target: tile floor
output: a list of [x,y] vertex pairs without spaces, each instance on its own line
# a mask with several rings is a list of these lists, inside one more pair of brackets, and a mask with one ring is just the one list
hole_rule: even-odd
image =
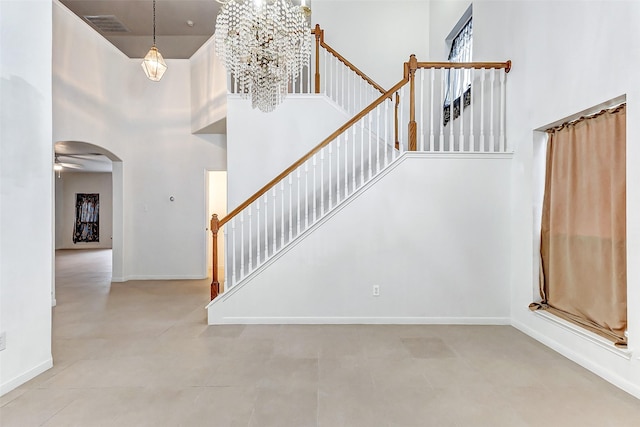
[[53,322],[54,368],[0,399],[0,425],[5,426],[230,426],[281,427],[326,426],[330,427],[461,426],[586,426],[640,426],[640,402],[511,327],[483,326],[207,326],[204,307],[209,293],[208,281],[189,281],[110,283],[110,251],[59,251],[56,258],[57,300]]

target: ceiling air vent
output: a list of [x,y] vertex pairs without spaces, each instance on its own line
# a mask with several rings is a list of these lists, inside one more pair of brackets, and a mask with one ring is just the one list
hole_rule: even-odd
[[129,29],[125,27],[123,23],[114,15],[94,15],[92,16],[84,16],[84,18],[100,31],[106,33],[124,33],[129,32]]

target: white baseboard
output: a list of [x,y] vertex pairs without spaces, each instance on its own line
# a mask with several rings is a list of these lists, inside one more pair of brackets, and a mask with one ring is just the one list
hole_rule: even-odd
[[509,317],[225,317],[217,319],[209,319],[209,325],[236,324],[370,324],[427,325],[511,325]]
[[198,275],[134,275],[122,277],[112,277],[111,282],[120,283],[130,281],[137,281],[156,280],[160,281],[169,280],[200,280],[205,279],[209,276],[200,274]]
[[53,360],[51,356],[49,359],[20,375],[4,383],[0,384],[0,396],[1,396],[13,390],[23,384],[39,375],[49,369],[53,367]]
[[640,386],[631,382],[612,371],[605,366],[597,363],[583,354],[568,346],[546,335],[519,321],[512,319],[512,326],[564,356],[619,388],[640,399]]

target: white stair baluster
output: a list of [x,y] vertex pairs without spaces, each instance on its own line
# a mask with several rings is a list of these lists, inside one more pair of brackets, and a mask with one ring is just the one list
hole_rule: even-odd
[[400,151],[401,153],[405,151],[405,147],[404,145],[406,140],[404,135],[405,127],[404,114],[405,92],[405,86],[403,86],[400,91],[399,125],[400,147]]
[[309,161],[305,162],[305,187],[304,191],[305,199],[304,209],[305,217],[305,230],[308,228],[309,224],[309,214],[308,193],[308,175],[309,171],[308,162]]
[[333,144],[331,143],[329,144],[328,169],[328,186],[329,210],[331,210],[333,206],[333,191],[332,168],[333,148]]
[[376,159],[376,174],[379,173],[380,169],[380,117],[381,107],[379,104],[376,108],[376,135],[375,140],[376,144],[376,153],[375,151]]
[[314,223],[317,219],[317,196],[316,192],[317,186],[317,158],[315,153],[313,156],[313,184],[312,188],[313,194],[312,200],[313,206],[313,221]]
[[420,144],[419,151],[425,151],[424,142],[424,136],[425,132],[424,123],[424,79],[425,71],[422,69],[420,69],[420,86],[421,90],[420,95],[420,105],[419,122],[420,140]]
[[252,205],[249,205],[248,209],[249,225],[248,233],[249,239],[248,238],[249,244],[249,257],[248,272],[251,272],[253,269],[253,244],[252,223]]
[[[462,88],[462,92],[460,96],[460,107],[459,126],[460,130],[459,135],[459,147],[458,151],[463,152],[465,151],[464,144],[464,93],[465,91],[463,86]],[[461,77],[466,73],[466,69],[460,69],[459,71],[461,75],[460,77],[462,82],[466,81]]]
[[[445,150],[444,132],[444,107],[439,106],[440,116],[440,121],[439,126],[440,130],[439,135],[439,144],[438,151],[442,152]],[[440,71],[441,71],[440,75],[441,81],[441,94],[444,100],[445,94],[445,83],[446,69],[441,67]]]
[[324,216],[325,211],[324,194],[324,155],[325,147],[323,147],[320,152],[321,153],[320,164],[320,216]]
[[240,280],[244,279],[245,273],[245,262],[244,239],[244,211],[241,211],[240,214],[240,267]]
[[232,240],[231,238],[232,244],[232,282],[234,285],[237,283],[236,272],[236,265],[237,267],[236,260],[236,219],[235,217],[231,219],[232,235]]
[[449,107],[449,115],[450,119],[448,123],[449,129],[449,152],[455,151],[454,128],[454,106],[456,95],[453,91],[453,78],[451,78],[452,74],[457,71],[453,69],[449,69],[449,76],[450,74],[449,83],[450,104]]
[[485,104],[484,100],[485,88],[485,82],[486,72],[485,68],[481,68],[481,79],[480,102],[480,142],[479,140],[480,146],[480,152],[485,152],[485,144],[484,123],[484,112]]
[[324,69],[323,73],[324,81],[322,85],[321,84],[322,92],[326,95],[328,95],[327,87],[327,83],[329,80],[327,73],[327,52],[324,48],[322,51],[323,55],[322,54],[323,60],[323,69]]
[[340,188],[341,190],[340,181],[340,168],[341,164],[340,160],[341,160],[340,154],[341,146],[340,136],[339,135],[336,139],[337,146],[336,155],[336,205],[339,204],[340,200]]
[[372,175],[372,165],[373,161],[372,152],[372,138],[373,134],[372,127],[372,119],[373,115],[371,112],[367,115],[368,117],[368,127],[367,131],[368,135],[368,151],[367,155],[368,159],[368,179],[371,179]]
[[259,266],[261,262],[261,255],[260,257],[261,249],[261,217],[260,198],[256,202],[256,219],[257,217],[256,224],[256,266]]
[[300,179],[300,169],[299,166],[296,172],[296,182],[297,180],[296,187],[297,191],[296,204],[297,209],[296,220],[297,225],[296,228],[296,235],[297,237],[300,233],[301,217],[300,219],[301,213],[301,208],[300,210],[301,201],[300,188],[301,184]]
[[289,221],[288,242],[291,242],[293,235],[293,195],[292,180],[292,176],[290,173],[288,182],[289,186]]
[[494,123],[494,112],[495,106],[494,102],[495,82],[495,69],[491,67],[490,72],[490,122],[489,120],[490,131],[489,138],[490,142],[489,151],[494,153],[495,149]]
[[349,135],[349,130],[347,129],[344,134],[345,135],[344,154],[344,196],[345,200],[348,195],[348,181],[349,177],[348,162],[348,157]]
[[388,100],[384,100],[384,110],[385,108],[384,115],[384,144],[383,148],[384,152],[384,167],[388,166],[388,157],[389,143],[388,145],[389,137],[389,104]]
[[507,73],[500,69],[498,71],[500,74],[500,117],[499,142],[500,152],[506,152],[505,135],[505,128],[504,130],[505,122],[505,105],[506,101],[505,86],[505,82],[506,74]]
[[348,111],[347,105],[345,102],[345,97],[347,92],[345,82],[347,67],[341,64],[341,68],[342,72],[341,74],[342,90],[342,104],[343,108]]
[[338,59],[334,57],[334,88],[335,100],[336,104],[340,105],[341,107],[340,98],[340,63]]
[[291,93],[295,94],[298,93],[299,93],[296,88],[296,86],[298,79],[298,74],[294,75],[291,82],[292,84],[291,89]]
[[224,293],[232,286],[231,281],[227,279],[231,277],[228,268],[228,261],[229,257],[228,256],[229,252],[228,247],[228,227],[224,227],[223,231],[224,235],[224,242],[223,246],[224,250],[223,257],[223,263],[224,267],[223,274],[223,282],[222,280],[223,285]]
[[354,73],[352,73],[352,83],[351,81],[352,89],[352,97],[353,95],[351,106],[352,104],[352,114],[356,114],[358,110],[357,107],[357,97],[356,93],[357,83],[358,76]]
[[352,184],[351,189],[352,187],[351,193],[355,192],[356,186],[356,138],[357,124],[353,124],[352,127],[352,144],[351,142],[352,148]]
[[264,208],[264,231],[265,235],[264,242],[264,251],[263,262],[269,258],[268,246],[269,242],[268,215],[268,193],[266,193],[263,198]]
[[272,255],[275,255],[277,250],[277,207],[276,192],[276,188],[274,185],[272,193],[273,211],[273,248]]
[[361,149],[360,154],[360,181],[361,187],[364,183],[364,117],[360,122],[361,141],[360,148]]
[[434,151],[434,111],[435,107],[434,100],[434,91],[435,71],[434,67],[429,69],[430,79],[430,103],[429,107],[430,111],[430,115],[429,138],[429,151],[432,152]]
[[470,71],[471,79],[470,77],[471,85],[471,93],[470,112],[469,147],[469,152],[475,152],[474,122],[474,105],[475,101],[474,88],[475,69],[471,67]]
[[285,240],[285,214],[284,210],[285,206],[285,198],[284,183],[284,179],[280,183],[280,224],[281,228],[280,239],[280,249],[282,250],[284,246]]

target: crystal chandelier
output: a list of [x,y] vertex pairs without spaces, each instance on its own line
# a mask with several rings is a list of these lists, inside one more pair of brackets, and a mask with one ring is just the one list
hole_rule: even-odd
[[160,80],[167,69],[167,66],[161,54],[156,47],[156,0],[153,0],[153,44],[143,61],[141,65],[147,77],[148,78],[153,81],[160,81]]
[[215,42],[216,51],[226,68],[235,80],[242,98],[251,98],[253,107],[265,112],[273,111],[286,96],[290,82],[301,73],[303,68],[309,65],[311,49],[311,37],[309,24],[307,18],[310,14],[310,10],[304,3],[300,6],[293,5],[291,0],[218,0],[222,6],[216,21]]

